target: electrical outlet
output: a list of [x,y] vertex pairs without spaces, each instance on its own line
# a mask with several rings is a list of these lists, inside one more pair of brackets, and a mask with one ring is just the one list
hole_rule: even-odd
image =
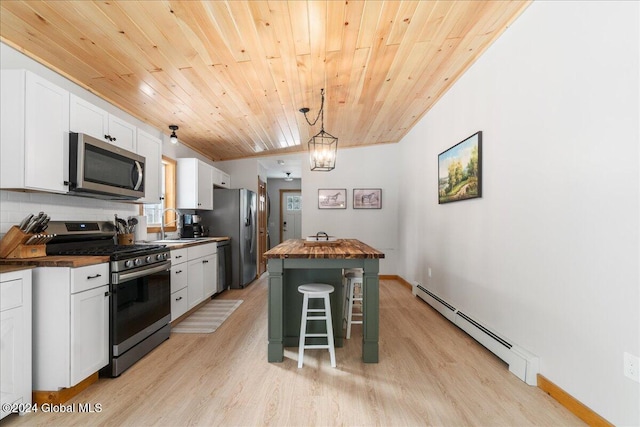
[[637,382],[640,382],[640,358],[629,353],[625,352],[624,355],[624,375],[629,378]]

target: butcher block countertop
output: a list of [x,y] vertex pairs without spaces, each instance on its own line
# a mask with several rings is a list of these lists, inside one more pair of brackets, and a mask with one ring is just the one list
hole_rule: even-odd
[[68,267],[75,268],[109,262],[109,256],[44,256],[46,257],[28,258],[22,258],[0,259],[0,265],[4,266],[9,265],[43,267]]
[[23,265],[0,265],[0,274],[3,273],[7,273],[29,269],[35,268],[35,266]]
[[[0,266],[21,266],[44,267],[68,267],[75,268],[109,262],[109,256],[44,256],[46,257],[28,258],[12,258],[0,259]],[[174,249],[226,240],[230,237],[212,237],[202,240],[181,242],[177,243],[165,244],[168,249]],[[150,244],[156,244],[153,242],[147,242]]]
[[305,258],[312,259],[316,258],[331,259],[379,259],[385,257],[384,253],[373,248],[356,239],[339,239],[338,244],[332,245],[305,245],[305,241],[301,239],[290,239],[265,252],[264,257],[268,259],[301,258]]

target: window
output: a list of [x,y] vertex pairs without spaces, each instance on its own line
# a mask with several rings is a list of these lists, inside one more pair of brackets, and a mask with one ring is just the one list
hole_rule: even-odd
[[[161,199],[160,203],[154,204],[146,204],[141,206],[141,215],[147,216],[147,232],[152,233],[160,232],[161,220],[161,216],[163,211],[168,208],[176,208],[176,161],[170,158],[163,156],[162,161],[162,176],[163,176],[161,192]],[[164,213],[165,226],[165,231],[173,232],[177,230],[176,213],[172,211],[168,211]]]
[[292,196],[288,195],[286,198],[287,208],[288,211],[296,211],[301,210],[301,206],[302,198],[301,196]]

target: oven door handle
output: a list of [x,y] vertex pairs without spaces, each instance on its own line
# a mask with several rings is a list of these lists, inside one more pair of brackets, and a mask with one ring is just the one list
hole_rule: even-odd
[[113,274],[113,284],[120,284],[120,283],[146,276],[159,272],[163,271],[170,270],[171,265],[171,261],[166,261],[158,266],[137,271],[129,273],[117,273]]

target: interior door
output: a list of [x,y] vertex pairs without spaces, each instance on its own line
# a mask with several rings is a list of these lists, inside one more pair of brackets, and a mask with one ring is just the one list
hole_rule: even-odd
[[301,224],[302,202],[301,192],[298,190],[286,191],[288,190],[281,190],[281,243],[289,239],[301,239]]
[[258,179],[258,234],[258,276],[262,275],[266,270],[266,260],[263,255],[268,250],[267,243],[267,194],[266,183],[259,178]]

